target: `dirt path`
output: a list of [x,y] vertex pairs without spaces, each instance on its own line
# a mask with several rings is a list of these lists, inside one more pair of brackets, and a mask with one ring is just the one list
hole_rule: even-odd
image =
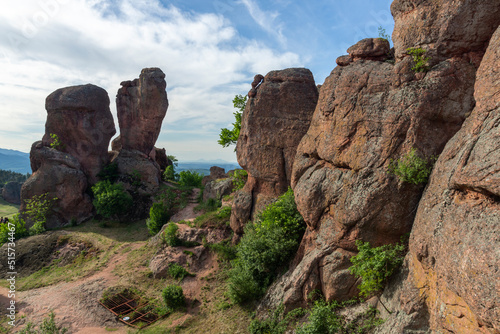
[[[106,268],[90,276],[71,282],[64,282],[50,286],[16,293],[19,312],[16,319],[21,319],[18,326],[23,326],[29,321],[39,324],[52,310],[56,315],[56,323],[69,329],[68,333],[89,334],[101,334],[112,332],[118,334],[126,334],[131,329],[115,319],[115,316],[101,306],[98,301],[104,290],[117,284],[121,278],[112,273],[119,263],[126,263],[128,252],[123,253],[119,252],[109,260]],[[200,189],[194,189],[193,194],[189,197],[187,206],[182,210],[172,217],[171,221],[178,222],[184,220],[191,221],[201,214],[195,212]],[[130,247],[130,251],[137,249],[144,245],[144,242],[123,243],[121,250]],[[8,290],[0,287],[0,303],[2,307],[7,301]],[[193,290],[198,292],[199,288],[193,279],[187,279],[187,285],[194,285]]]

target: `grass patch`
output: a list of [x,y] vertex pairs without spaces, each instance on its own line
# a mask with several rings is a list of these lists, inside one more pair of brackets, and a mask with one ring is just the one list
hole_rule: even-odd
[[6,217],[10,219],[11,218],[16,214],[18,213],[19,209],[19,205],[12,204],[7,202],[2,198],[0,196],[0,217]]
[[145,220],[141,220],[128,223],[121,223],[114,221],[102,221],[92,220],[73,227],[64,227],[63,229],[70,232],[91,233],[119,242],[127,242],[146,241],[150,237]]
[[231,210],[231,206],[225,206],[221,207],[216,211],[207,212],[199,216],[193,221],[193,225],[200,228],[206,228],[204,227],[219,229],[228,227],[230,222]]

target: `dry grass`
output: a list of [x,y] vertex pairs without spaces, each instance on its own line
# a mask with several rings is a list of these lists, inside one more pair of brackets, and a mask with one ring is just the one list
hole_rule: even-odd
[[0,196],[0,217],[6,217],[11,218],[16,214],[17,214],[19,209],[19,205],[15,205],[7,202],[2,198]]

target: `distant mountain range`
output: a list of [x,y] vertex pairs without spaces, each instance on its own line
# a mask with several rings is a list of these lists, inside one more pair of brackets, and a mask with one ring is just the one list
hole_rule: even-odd
[[8,170],[23,174],[31,173],[30,161],[29,157],[29,153],[26,153],[14,150],[2,149],[0,147],[0,169],[4,170]]
[[[24,174],[31,173],[31,170],[29,157],[29,153],[26,153],[14,150],[2,149],[0,147],[0,169],[13,171]],[[192,170],[208,175],[210,167],[215,166],[224,168],[226,172],[233,169],[242,168],[236,163],[230,162],[219,159],[211,160],[183,161],[179,161],[178,166],[176,169],[179,172],[185,170]]]

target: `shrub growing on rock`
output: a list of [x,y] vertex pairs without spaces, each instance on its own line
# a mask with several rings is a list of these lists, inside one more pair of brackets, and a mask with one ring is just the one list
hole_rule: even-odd
[[150,234],[153,235],[157,234],[165,224],[169,221],[171,214],[168,206],[163,203],[154,203],[150,209],[149,219],[147,219],[146,223]]
[[415,148],[412,148],[409,153],[396,161],[391,159],[389,166],[389,173],[396,175],[401,181],[414,184],[419,184],[426,183],[431,173],[432,169],[432,163],[418,156]]
[[247,171],[241,169],[237,169],[234,171],[233,178],[234,192],[243,188],[248,178],[248,174]]
[[92,190],[95,197],[93,203],[98,213],[104,217],[108,218],[125,214],[132,206],[133,202],[131,195],[126,192],[121,184],[113,184],[108,181],[100,181],[93,186]]
[[427,72],[429,69],[428,61],[430,60],[430,57],[426,57],[426,55],[427,51],[421,48],[408,48],[406,52],[412,57],[414,64],[412,68],[413,71],[417,73],[420,72]]
[[228,293],[233,302],[240,303],[255,299],[261,296],[277,275],[287,264],[296,251],[305,228],[305,224],[302,217],[296,208],[293,191],[289,189],[278,201],[270,205],[258,216],[253,224],[248,224],[240,243],[237,247],[237,257],[233,262],[233,268],[230,272],[229,279]]

